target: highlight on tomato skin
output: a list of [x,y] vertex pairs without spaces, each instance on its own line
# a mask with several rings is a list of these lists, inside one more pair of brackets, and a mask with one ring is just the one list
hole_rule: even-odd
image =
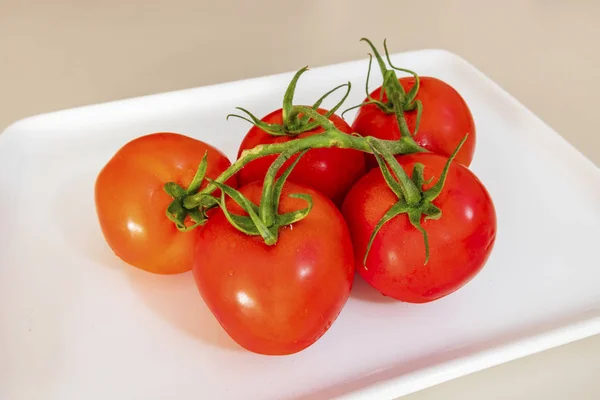
[[[289,196],[295,193],[306,193],[312,197],[313,205],[311,212],[303,219],[281,229],[277,243],[269,247],[260,236],[249,236],[234,228],[227,220],[220,209],[210,218],[197,237],[193,275],[202,298],[226,332],[234,341],[247,350],[264,355],[287,355],[299,352],[314,344],[333,324],[349,298],[354,278],[354,261],[352,245],[347,226],[341,213],[329,199],[311,188],[287,181],[284,187],[279,208],[282,214],[307,207],[304,200]],[[261,197],[262,181],[255,181],[238,190],[256,205]],[[226,207],[235,215],[246,215],[236,203],[228,198]]]
[[[97,216],[104,238],[114,254],[128,264],[146,271],[159,274],[173,274],[190,271],[193,260],[194,232],[180,232],[166,216],[166,211],[172,199],[162,188],[166,182],[175,182],[186,188],[190,183],[204,154],[208,154],[208,168],[206,176],[214,179],[232,164],[226,156],[214,147],[204,142],[181,134],[168,132],[158,132],[139,137],[128,142],[119,149],[100,171],[95,182],[95,204]],[[235,177],[228,181],[228,185],[237,186]]]
[[[487,189],[469,169],[457,163],[451,163],[442,192],[432,203],[442,210],[441,219],[422,219],[421,223],[428,236],[430,258],[425,264],[425,248],[423,235],[410,222],[406,214],[398,215],[383,225],[375,237],[365,263],[364,258],[370,237],[381,218],[399,200],[388,186],[379,169],[373,169],[354,185],[343,202],[342,210],[351,232],[355,254],[356,270],[363,279],[383,294],[400,301],[412,303],[424,303],[436,300],[455,292],[476,276],[484,266],[490,256],[495,242],[497,226],[495,207]],[[395,157],[409,176],[415,164],[423,164],[425,181],[434,178],[434,182],[423,185],[428,190],[441,174],[447,159],[439,154],[423,153]]]

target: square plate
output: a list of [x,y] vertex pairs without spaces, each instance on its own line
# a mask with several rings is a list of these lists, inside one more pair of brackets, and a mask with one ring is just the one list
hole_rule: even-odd
[[[445,80],[461,93],[473,111],[477,129],[477,146],[472,169],[486,185],[495,202],[498,219],[498,236],[493,254],[480,274],[460,291],[431,304],[413,305],[386,301],[358,278],[350,300],[330,330],[313,346],[291,357],[264,357],[239,349],[220,327],[199,297],[190,273],[165,277],[145,273],[120,262],[105,244],[95,217],[93,190],[96,174],[117,149],[132,138],[155,131],[174,131],[200,138],[222,149],[232,159],[248,126],[238,119],[226,122],[225,117],[238,104],[261,116],[278,107],[292,72],[283,74],[84,107],[29,118],[11,125],[0,138],[0,399],[196,399],[373,398],[392,398],[506,361],[600,332],[600,272],[597,253],[600,234],[600,170],[545,124],[467,62],[450,53],[435,49],[392,55],[393,63]],[[330,88],[350,79],[354,87],[346,106],[362,102],[367,60],[362,60],[312,69],[300,79],[296,102],[309,103]],[[382,81],[373,73],[372,89]]]

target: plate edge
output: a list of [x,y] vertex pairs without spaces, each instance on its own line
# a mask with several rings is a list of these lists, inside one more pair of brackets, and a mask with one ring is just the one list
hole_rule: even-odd
[[[337,395],[334,399],[345,400],[367,400],[375,397],[380,398],[393,399],[423,390],[471,374],[548,350],[600,334],[600,315],[586,318],[535,334],[525,336],[519,339],[509,340],[481,351],[477,351],[462,357],[452,359],[411,372],[406,375],[393,377],[369,384],[355,390]],[[412,379],[415,381],[411,385],[407,385],[402,381]]]

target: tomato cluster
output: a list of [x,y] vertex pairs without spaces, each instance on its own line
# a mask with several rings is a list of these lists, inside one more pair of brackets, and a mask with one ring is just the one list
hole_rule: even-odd
[[[242,347],[260,354],[281,355],[297,353],[317,341],[332,325],[350,296],[355,273],[384,295],[408,303],[430,302],[454,292],[473,278],[485,264],[493,248],[496,232],[496,215],[493,202],[484,185],[469,168],[475,149],[475,125],[468,105],[456,90],[438,78],[424,77],[392,65],[389,70],[373,45],[369,42],[385,78],[382,86],[369,93],[351,125],[335,113],[347,96],[330,111],[320,107],[323,97],[311,107],[292,105],[294,88],[304,68],[295,75],[284,97],[283,106],[260,119],[243,109],[246,116],[237,116],[253,123],[240,145],[237,160],[232,164],[222,152],[205,142],[179,134],[166,132],[146,135],[125,144],[100,171],[95,186],[96,211],[106,241],[116,255],[129,264],[153,273],[168,274],[192,271],[199,293],[226,332]],[[409,72],[413,76],[397,78],[396,71]]]

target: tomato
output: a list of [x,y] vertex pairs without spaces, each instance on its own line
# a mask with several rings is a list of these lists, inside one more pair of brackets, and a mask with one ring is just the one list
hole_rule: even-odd
[[[100,172],[95,183],[95,201],[97,214],[103,235],[113,252],[126,263],[150,272],[162,274],[173,274],[191,270],[195,234],[178,231],[175,225],[166,216],[165,211],[173,199],[163,190],[163,185],[168,182],[177,182],[186,189],[195,174],[204,154],[208,152],[208,167],[206,176],[214,179],[229,166],[230,162],[222,152],[203,142],[177,133],[154,133],[137,138],[129,142],[117,151]],[[227,183],[235,186],[235,179]]]
[[[330,148],[310,149],[302,158],[289,177],[289,181],[305,185],[314,188],[333,200],[336,204],[340,204],[346,193],[357,179],[365,173],[365,164],[364,155],[359,151],[351,149]],[[296,136],[272,136],[258,127],[253,126],[247,133],[239,147],[238,158],[245,149],[250,149],[260,144],[267,144],[284,142],[317,134],[325,131],[321,127],[302,133]],[[239,172],[238,177],[241,186],[256,180],[263,179],[271,163],[276,159],[277,155],[261,157],[249,163]],[[282,112],[280,108],[265,116],[262,121],[271,124],[283,124]],[[329,118],[340,131],[351,134],[352,128],[341,118],[334,114]],[[282,170],[286,168],[296,157],[292,157],[284,166]],[[326,110],[318,109],[319,114],[326,114]]]
[[[439,196],[431,203],[441,209],[442,215],[439,220],[421,218],[422,227],[427,231],[429,240],[429,261],[425,263],[425,248],[423,235],[410,222],[406,214],[398,215],[383,225],[373,241],[365,265],[363,261],[371,233],[382,217],[398,199],[386,183],[380,169],[373,169],[357,182],[349,192],[343,204],[342,209],[351,233],[356,257],[356,269],[365,280],[383,294],[404,302],[421,303],[436,300],[457,290],[468,282],[482,269],[492,250],[496,235],[496,214],[492,199],[484,186],[470,170],[459,164],[452,162],[444,186]],[[424,165],[424,176],[425,182],[434,177],[434,181],[422,186],[425,190],[430,188],[441,174],[447,158],[429,152],[396,157],[409,177],[416,162]]]
[[[443,81],[433,77],[420,77],[420,86],[415,100],[421,100],[423,107],[422,115],[417,134],[412,137],[420,145],[431,152],[449,157],[462,139],[468,134],[468,138],[454,160],[468,167],[473,159],[476,141],[476,131],[474,122],[470,109],[460,94],[452,87]],[[387,114],[379,109],[375,104],[361,106],[352,125],[353,130],[364,136],[372,136],[383,139],[396,140],[400,138],[400,132],[395,114]],[[417,111],[405,111],[404,114],[410,131],[414,135]],[[398,80],[404,89],[408,93],[415,83],[415,77],[403,77]],[[378,164],[370,154],[367,158],[368,170]],[[375,99],[379,99],[381,87],[372,92],[370,96]],[[388,101],[384,91],[383,102]]]
[[[306,201],[287,196],[292,193],[309,193],[313,200],[313,208],[305,218],[281,229],[277,243],[271,246],[266,245],[261,237],[247,235],[232,227],[220,209],[214,213],[198,234],[193,271],[196,284],[203,299],[229,336],[245,349],[259,354],[274,355],[294,354],[310,346],[326,332],[335,320],[349,297],[354,277],[353,249],[347,226],[340,212],[330,200],[316,190],[287,181],[284,187],[279,206],[280,214],[306,208]],[[255,181],[238,190],[257,205],[261,195],[262,181]],[[248,215],[235,203],[228,198],[227,207],[232,214]]]

